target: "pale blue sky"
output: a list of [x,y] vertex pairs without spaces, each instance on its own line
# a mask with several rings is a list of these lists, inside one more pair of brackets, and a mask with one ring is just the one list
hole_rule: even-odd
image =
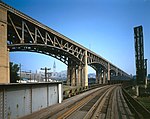
[[[144,48],[145,56],[148,60],[148,66],[150,69],[150,7],[150,0],[28,0],[30,1],[24,0],[3,0],[4,2],[37,20],[55,30],[73,40],[90,49],[96,53],[100,55],[114,64],[126,72],[130,74],[135,74],[135,67],[134,44],[133,27],[137,26],[142,25],[144,30]],[[34,71],[43,67],[47,66],[52,68],[55,59],[57,71],[66,70],[66,66],[62,63],[56,59],[51,58],[51,57],[35,53],[34,54],[30,53],[20,53],[14,52],[16,53],[10,53],[10,60],[16,63],[21,63],[23,70],[30,70],[30,69]],[[90,67],[88,72],[95,72]],[[148,68],[148,74],[150,71]]]

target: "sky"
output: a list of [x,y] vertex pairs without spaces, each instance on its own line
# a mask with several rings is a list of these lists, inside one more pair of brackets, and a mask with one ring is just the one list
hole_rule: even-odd
[[[78,43],[93,51],[98,54],[129,74],[135,75],[135,58],[134,39],[134,35],[133,28],[137,26],[142,25],[144,34],[144,56],[148,61],[148,73],[150,73],[150,12],[150,0],[35,0],[4,0],[2,1],[18,10],[37,20],[43,24],[53,29],[69,38]],[[18,52],[10,52],[10,61],[17,63],[22,65],[22,70],[31,70],[34,72],[42,67],[48,67],[52,68],[55,60],[56,66],[56,71],[67,70],[67,66],[58,60],[46,55],[36,53]],[[89,73],[96,72],[91,68],[89,67]]]

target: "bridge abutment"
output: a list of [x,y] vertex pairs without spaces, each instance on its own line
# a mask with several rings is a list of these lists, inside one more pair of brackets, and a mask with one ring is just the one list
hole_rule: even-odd
[[7,10],[6,10],[2,8],[0,8],[0,83],[10,83],[9,63],[9,49],[7,47]]

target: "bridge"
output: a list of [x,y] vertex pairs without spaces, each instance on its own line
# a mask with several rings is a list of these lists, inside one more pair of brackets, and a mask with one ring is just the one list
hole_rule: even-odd
[[88,65],[92,67],[96,72],[96,83],[103,84],[104,84],[110,81],[112,76],[124,76],[129,77],[129,75],[125,72],[104,58],[92,51],[77,43],[63,35],[32,18],[6,4],[2,2],[0,2],[0,53],[0,71],[2,75],[0,75],[0,83],[8,83],[10,82],[9,75],[9,52],[20,51],[24,51],[41,53],[55,58],[61,61],[68,66],[67,69],[67,84],[73,86],[88,86]]
[[[118,83],[118,80],[122,79],[126,79],[130,77],[128,74],[104,58],[92,51],[77,43],[63,35],[28,16],[23,13],[0,1],[0,74],[0,118],[4,119],[8,118],[33,119],[48,119],[52,118],[53,119],[58,118],[60,119],[65,118],[69,119],[76,118],[82,118],[86,119],[90,118],[115,119],[141,119],[143,118],[148,119],[150,116],[150,112],[138,102],[128,94],[121,84],[106,85],[112,80],[116,80],[117,81],[112,83]],[[67,65],[67,84],[73,87],[68,90],[62,90],[62,82],[53,82],[51,83],[47,82],[37,83],[11,84],[9,74],[9,52],[14,52],[19,51],[35,52],[44,54],[55,58]],[[96,72],[96,85],[88,85],[88,65],[92,67]],[[130,83],[130,80],[125,80],[126,84]]]

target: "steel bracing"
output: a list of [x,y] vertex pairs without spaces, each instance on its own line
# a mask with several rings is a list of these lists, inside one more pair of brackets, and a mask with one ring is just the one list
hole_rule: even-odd
[[8,46],[10,52],[17,51],[23,51],[36,52],[48,55],[53,57],[61,61],[67,65],[68,67],[68,85],[82,85],[87,86],[88,84],[88,73],[87,75],[88,70],[87,66],[89,65],[95,69],[98,74],[96,76],[100,78],[96,80],[100,80],[103,77],[103,80],[105,80],[104,78],[108,78],[106,80],[110,80],[111,75],[120,75],[129,76],[129,75],[119,68],[97,54],[81,45],[77,43],[63,35],[52,29],[48,27],[19,11],[9,6],[2,2],[0,2],[0,11],[1,17],[4,13],[5,14],[5,18],[4,19],[0,18],[1,27],[3,24],[7,26],[2,32],[6,31],[7,29],[7,33],[2,35],[2,36],[6,37],[7,43],[7,48]]

